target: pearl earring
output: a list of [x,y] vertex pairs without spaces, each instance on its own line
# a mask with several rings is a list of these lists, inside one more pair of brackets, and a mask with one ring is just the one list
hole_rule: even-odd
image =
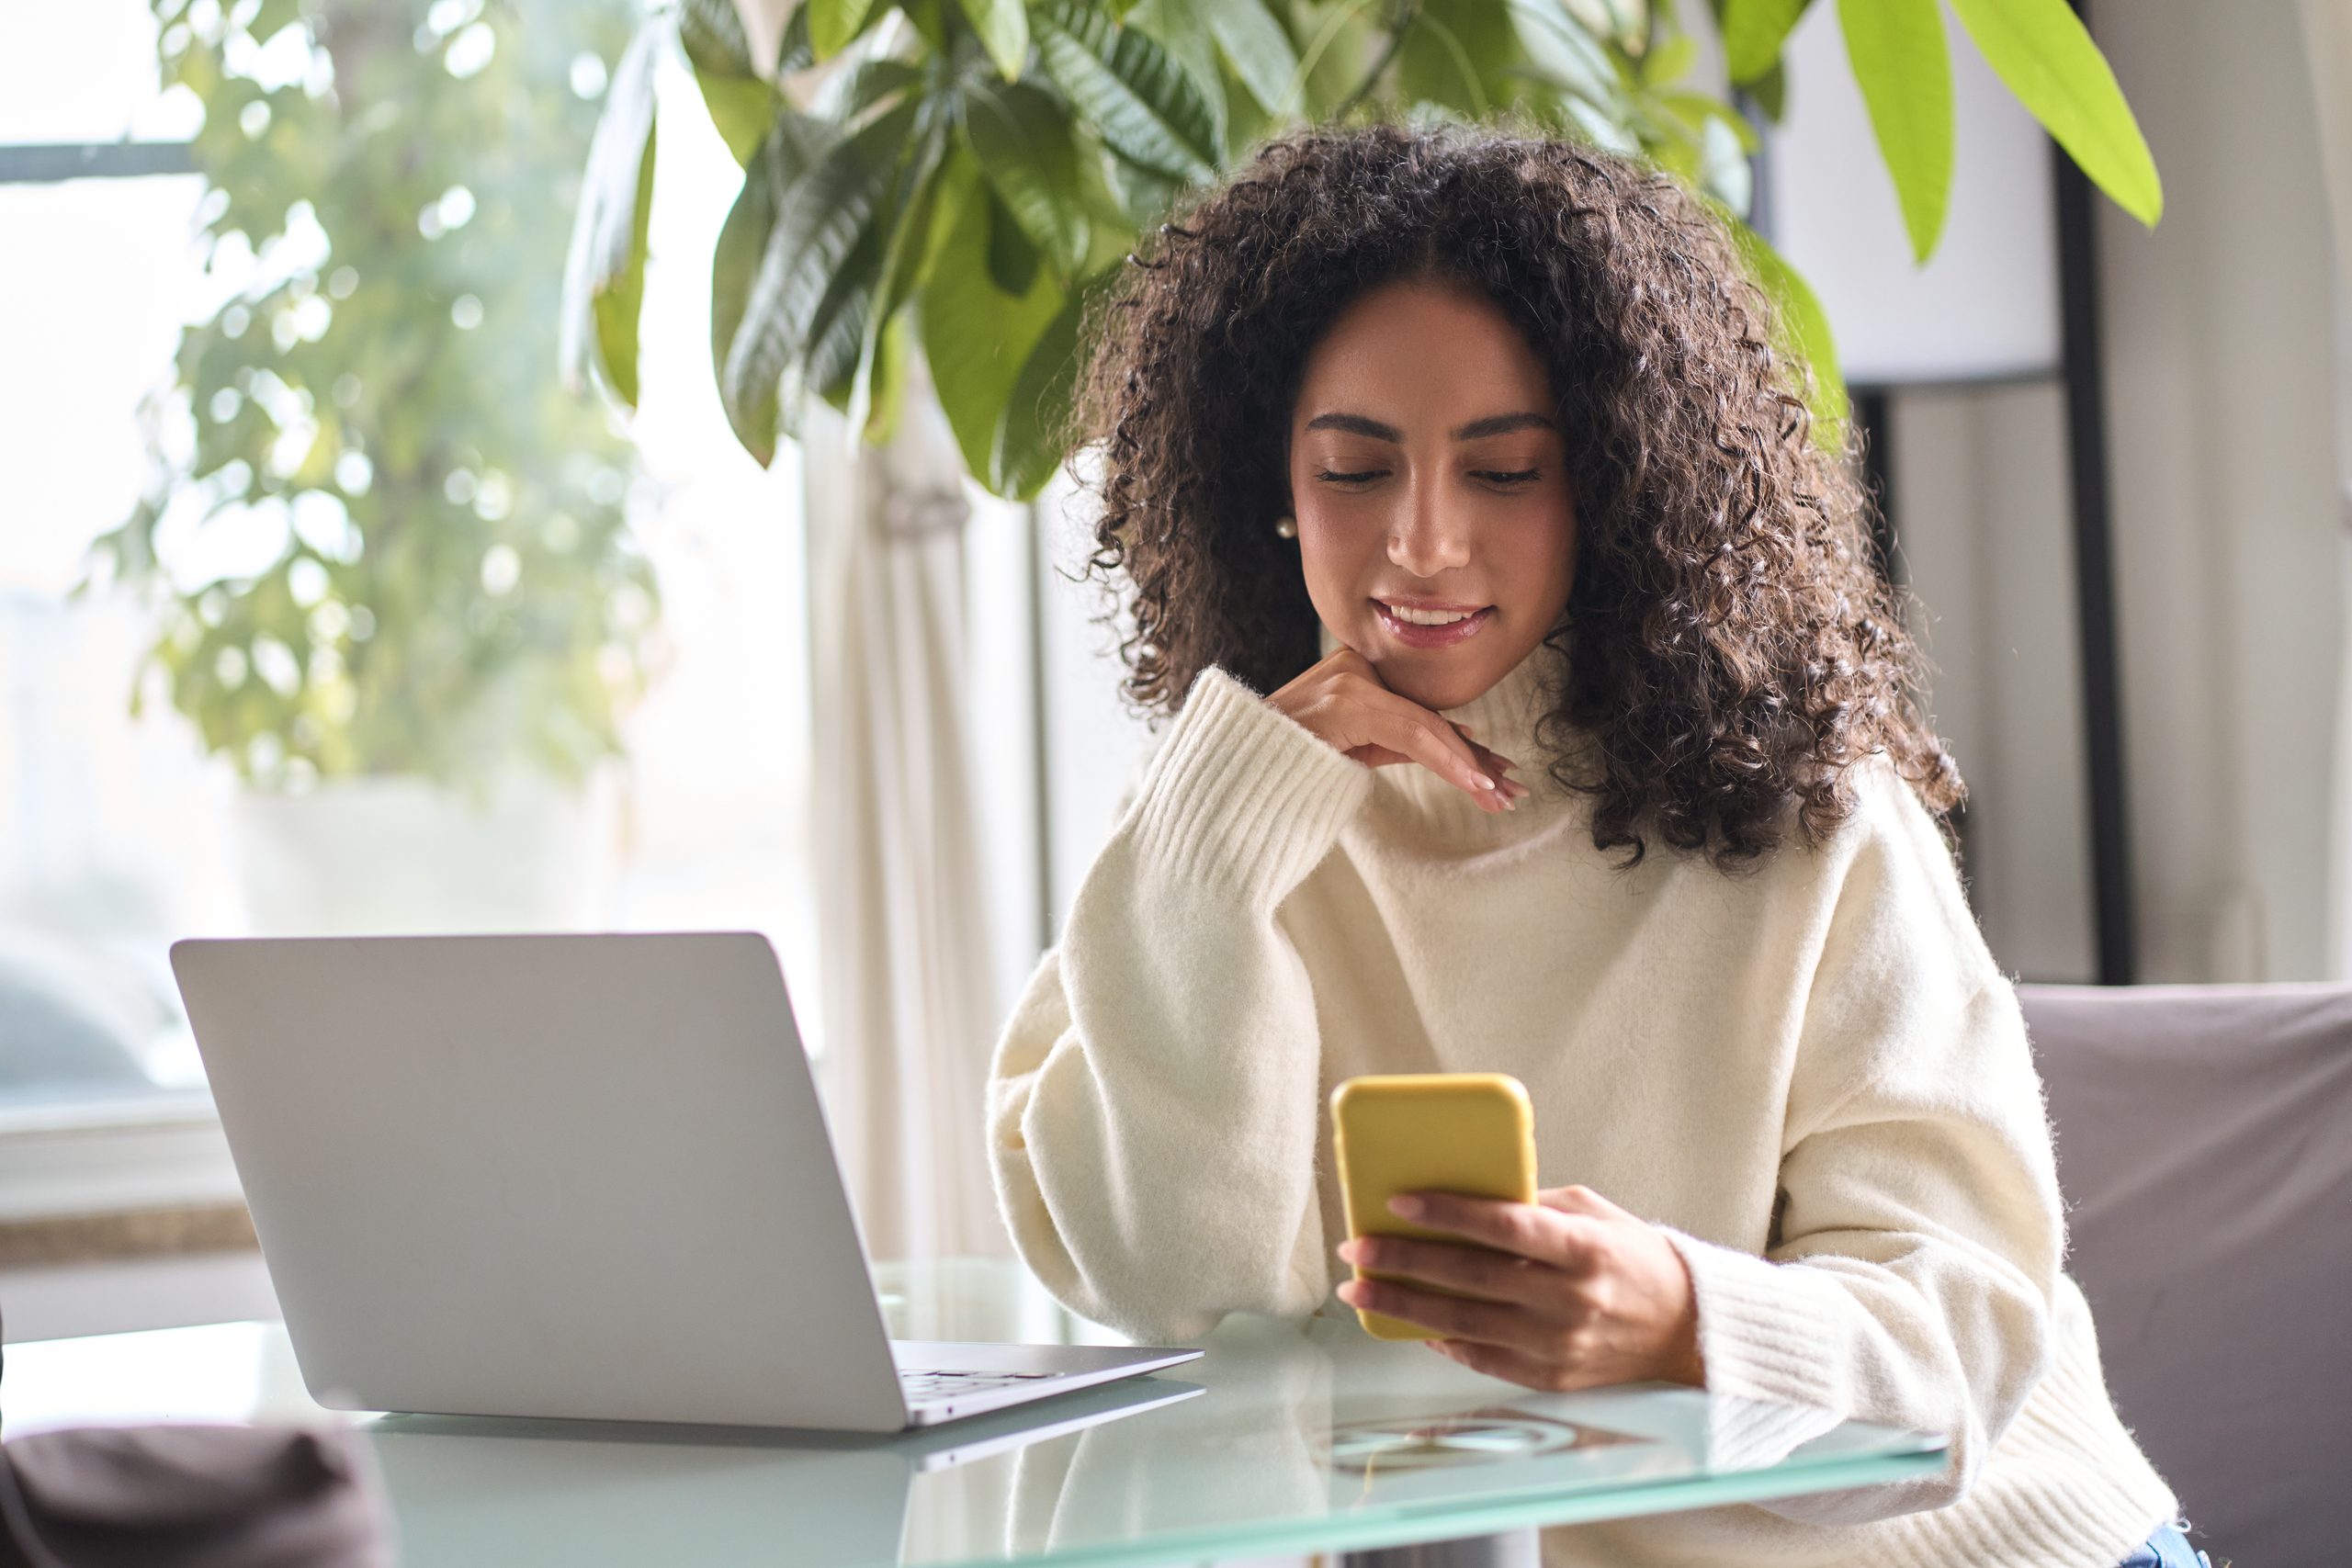
[[1295,518],[1289,514],[1284,514],[1277,519],[1274,525],[1274,531],[1278,537],[1288,540],[1295,538],[1297,530]]

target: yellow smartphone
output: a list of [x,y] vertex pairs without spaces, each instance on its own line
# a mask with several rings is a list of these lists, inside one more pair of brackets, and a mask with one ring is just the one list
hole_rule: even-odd
[[[1529,1202],[1534,1200],[1536,1177],[1532,1104],[1521,1082],[1504,1074],[1419,1074],[1355,1077],[1338,1085],[1332,1094],[1333,1139],[1350,1235],[1386,1235],[1459,1242],[1461,1237],[1411,1224],[1388,1212],[1388,1199],[1403,1192],[1430,1190]],[[1376,1313],[1357,1309],[1366,1332],[1382,1338],[1423,1340],[1441,1337],[1430,1330]],[[1390,1278],[1357,1267],[1356,1278]]]

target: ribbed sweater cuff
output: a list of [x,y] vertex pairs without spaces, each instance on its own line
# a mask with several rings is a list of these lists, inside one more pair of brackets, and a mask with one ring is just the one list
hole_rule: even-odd
[[1329,851],[1343,825],[1362,808],[1372,789],[1370,771],[1268,705],[1234,677],[1213,666],[1203,671],[1140,788],[1129,822],[1139,852],[1165,875],[1226,885],[1267,908],[1280,903]]
[[1706,1386],[1712,1392],[1838,1411],[1832,1336],[1838,1303],[1822,1300],[1822,1290],[1837,1291],[1836,1284],[1739,1250],[1706,1242],[1662,1226],[1688,1267],[1692,1282]]

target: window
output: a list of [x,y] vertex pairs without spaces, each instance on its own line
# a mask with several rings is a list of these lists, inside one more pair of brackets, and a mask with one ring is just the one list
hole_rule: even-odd
[[[530,11],[452,0],[350,9],[371,31],[326,41],[293,9],[250,0],[99,0],[27,12],[0,71],[0,1215],[220,1189],[218,1160],[102,1182],[28,1168],[24,1153],[70,1132],[207,1122],[200,1063],[179,1014],[165,950],[179,935],[456,929],[760,929],[779,944],[805,1027],[814,1023],[800,492],[793,453],[761,471],[729,435],[708,368],[707,258],[739,177],[704,115],[664,115],[646,298],[641,412],[627,422],[557,380],[554,330],[564,229],[606,72],[636,17],[626,0]],[[370,714],[361,661],[390,647],[415,662],[466,637],[478,658],[419,696],[408,728]],[[396,137],[436,164],[413,204],[395,179],[366,180],[361,136]],[[95,547],[137,515],[154,502],[153,568]],[[220,63],[211,101],[157,71],[195,52]],[[507,660],[495,690],[464,678],[492,655]],[[696,90],[673,61],[662,91]],[[247,207],[284,221],[230,228]]]

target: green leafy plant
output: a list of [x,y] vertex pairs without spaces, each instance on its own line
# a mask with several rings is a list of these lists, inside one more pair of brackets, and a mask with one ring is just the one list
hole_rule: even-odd
[[[205,107],[194,160],[209,185],[202,213],[213,276],[233,291],[180,339],[175,386],[151,408],[156,476],[133,517],[96,543],[88,587],[116,579],[153,596],[163,622],[153,653],[175,703],[251,782],[284,786],[342,774],[401,773],[477,785],[518,764],[570,780],[617,747],[615,708],[640,682],[640,637],[656,613],[655,587],[623,524],[632,456],[605,417],[556,384],[561,257],[574,181],[599,115],[594,96],[639,14],[623,0],[565,6],[560,27],[492,0],[155,0],[162,73]],[[243,539],[234,576],[201,568],[209,546]]]
[[[635,404],[636,316],[654,120],[650,62],[662,49],[683,48],[712,118],[745,169],[744,186],[713,255],[712,357],[728,415],[741,444],[764,463],[811,391],[841,409],[872,437],[888,431],[913,355],[922,355],[972,472],[1000,495],[1034,495],[1063,457],[1053,435],[1069,397],[1078,331],[1088,299],[1188,187],[1216,179],[1261,139],[1300,122],[1510,119],[1656,163],[1745,219],[1757,117],[1777,117],[1785,87],[1782,47],[1810,0],[1711,0],[1736,92],[1720,96],[1692,83],[1698,48],[1668,5],[1633,0],[805,0],[786,17],[775,59],[755,59],[732,0],[682,0],[651,17],[616,86],[586,175],[568,309],[575,371],[594,364],[621,402]],[[2103,189],[2151,224],[2162,203],[2153,163],[2110,71],[2064,0],[1951,0],[1956,13],[2002,78]],[[1846,39],[1917,254],[1925,260],[1940,234],[1952,155],[1951,87],[1939,0],[1837,0]],[[1788,345],[1810,363],[1826,428],[1842,420],[1845,402],[1824,312],[1795,272],[1742,222],[1742,248],[1780,308]]]

